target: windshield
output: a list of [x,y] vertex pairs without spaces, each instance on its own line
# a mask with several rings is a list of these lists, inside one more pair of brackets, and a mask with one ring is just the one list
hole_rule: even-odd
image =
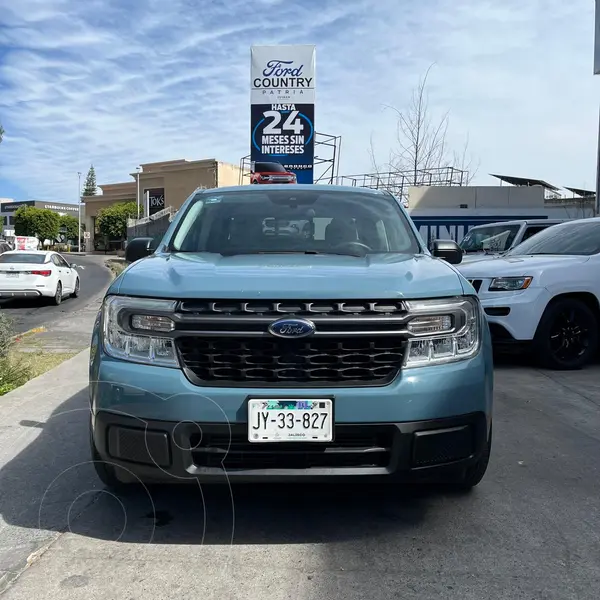
[[255,164],[254,172],[257,173],[273,172],[282,173],[287,173],[286,169],[279,163],[273,162],[259,162]]
[[170,246],[174,251],[218,253],[222,254],[299,252],[304,253],[330,253],[361,256],[370,253],[418,253],[422,250],[407,218],[392,195],[354,192],[330,191],[324,186],[322,191],[296,189],[292,191],[244,191],[198,194],[179,223]]
[[14,253],[16,254],[9,253],[5,253],[0,255],[0,263],[17,263],[42,264],[45,262],[46,256],[45,254],[40,254]]
[[459,245],[465,253],[486,251],[491,252],[502,252],[510,248],[519,230],[520,225],[493,225],[495,226],[478,227],[471,229],[465,236]]
[[523,242],[511,250],[507,255],[538,255],[542,254],[557,255],[583,255],[587,256],[600,253],[600,222],[580,220],[550,227]]

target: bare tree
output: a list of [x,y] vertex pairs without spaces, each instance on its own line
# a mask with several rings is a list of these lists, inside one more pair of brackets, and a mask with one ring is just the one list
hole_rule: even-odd
[[0,125],[0,143],[2,143],[3,138],[5,131],[1,124]]
[[466,140],[461,152],[459,153],[455,151],[453,154],[453,164],[452,166],[464,172],[464,179],[461,185],[469,185],[478,172],[480,164],[479,159],[475,165],[472,157],[469,153],[469,135],[467,134]]
[[402,174],[408,185],[428,185],[431,171],[446,167],[452,167],[467,171],[461,183],[466,186],[476,174],[470,172],[471,160],[467,158],[468,152],[468,138],[461,153],[454,152],[450,153],[447,142],[447,136],[449,124],[449,110],[436,120],[430,109],[427,83],[430,72],[434,64],[431,64],[412,93],[409,105],[404,111],[385,104],[385,108],[392,110],[397,116],[396,136],[397,140],[397,147],[391,150],[386,164],[379,168],[375,156],[375,149],[371,138],[370,154],[374,169],[379,176],[384,172]]

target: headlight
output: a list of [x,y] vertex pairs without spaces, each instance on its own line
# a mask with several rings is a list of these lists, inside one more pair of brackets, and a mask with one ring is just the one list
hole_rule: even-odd
[[491,283],[488,289],[490,291],[515,291],[527,289],[531,283],[533,278],[528,276],[526,277],[508,277],[494,278]]
[[470,297],[456,297],[444,299],[407,301],[406,304],[411,317],[407,324],[407,331],[411,335],[404,363],[406,367],[446,363],[467,359],[477,354],[481,344],[481,333],[482,313],[478,299]]
[[114,296],[110,296],[105,299],[102,310],[103,326],[103,344],[105,352],[115,358],[129,361],[166,367],[179,368],[173,339],[159,335],[172,331],[176,325],[169,315],[173,314],[176,302],[172,301]]

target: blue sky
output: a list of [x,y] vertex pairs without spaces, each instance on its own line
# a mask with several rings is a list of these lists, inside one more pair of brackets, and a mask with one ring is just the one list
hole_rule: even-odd
[[395,116],[382,105],[404,108],[416,83],[431,63],[436,63],[430,74],[430,104],[434,117],[450,110],[449,147],[461,150],[468,135],[470,155],[479,166],[476,183],[493,184],[487,173],[494,172],[545,179],[557,185],[594,188],[599,91],[598,77],[592,75],[594,2],[587,0],[297,0],[0,0],[0,119],[7,133],[0,147],[0,197],[77,201],[77,170],[85,173],[92,162],[100,184],[127,180],[137,164],[158,160],[214,158],[235,163],[249,151],[250,45],[312,43],[317,45],[317,131],[343,136],[340,175],[372,171],[369,149],[372,140],[380,163],[396,145]]

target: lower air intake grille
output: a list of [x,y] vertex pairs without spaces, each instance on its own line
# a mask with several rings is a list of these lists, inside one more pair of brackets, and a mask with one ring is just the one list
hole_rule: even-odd
[[322,468],[367,468],[388,466],[394,441],[394,428],[375,426],[336,426],[335,440],[327,443],[312,444],[278,443],[258,444],[248,442],[246,430],[242,432],[232,431],[231,435],[211,435],[206,433],[192,437],[190,441],[194,464],[199,467],[223,468],[228,471],[260,469],[299,469]]

